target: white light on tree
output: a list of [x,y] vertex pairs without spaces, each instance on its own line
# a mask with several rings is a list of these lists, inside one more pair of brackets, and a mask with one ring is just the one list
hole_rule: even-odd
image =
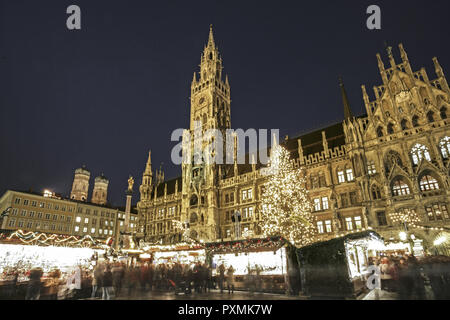
[[305,180],[304,175],[301,169],[295,167],[290,158],[289,152],[281,145],[276,144],[272,149],[269,161],[269,166],[266,171],[268,175],[261,198],[261,220],[260,225],[263,232],[266,236],[281,236],[297,246],[302,246],[307,245],[315,241],[316,236],[315,219],[311,212],[311,203],[307,196],[307,191],[305,187]]

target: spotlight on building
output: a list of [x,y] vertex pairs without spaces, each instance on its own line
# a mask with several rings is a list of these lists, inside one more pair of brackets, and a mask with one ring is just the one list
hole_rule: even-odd
[[446,236],[442,236],[438,237],[438,238],[434,240],[433,244],[436,246],[438,246],[446,242],[447,240]]
[[405,231],[404,233],[403,231],[399,233],[400,240],[405,241],[407,239],[407,235]]

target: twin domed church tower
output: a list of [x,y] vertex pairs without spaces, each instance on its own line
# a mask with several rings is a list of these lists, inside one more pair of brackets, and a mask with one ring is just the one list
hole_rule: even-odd
[[[70,199],[74,200],[83,201],[88,201],[88,195],[90,175],[90,171],[83,165],[82,167],[75,170],[74,179],[70,196]],[[104,205],[107,203],[107,196],[109,180],[102,174],[95,178],[94,187],[91,202],[95,204]]]

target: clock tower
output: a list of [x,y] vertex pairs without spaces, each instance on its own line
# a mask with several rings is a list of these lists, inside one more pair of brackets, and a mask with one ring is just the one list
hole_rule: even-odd
[[[183,184],[182,191],[183,195],[182,212],[182,221],[189,221],[191,238],[207,241],[217,238],[219,228],[218,221],[218,195],[219,165],[214,163],[205,163],[204,159],[199,162],[194,160],[194,135],[205,135],[209,129],[219,129],[222,133],[225,151],[225,130],[231,128],[230,107],[230,88],[227,75],[223,80],[222,69],[223,71],[222,60],[214,41],[212,26],[210,26],[208,42],[202,53],[199,73],[194,72],[191,88],[191,95],[190,99],[191,107],[189,132],[191,140],[188,146],[191,150],[192,159],[182,165],[183,177]],[[200,143],[202,152],[213,143],[213,137],[203,138]],[[200,149],[196,146],[195,150]]]

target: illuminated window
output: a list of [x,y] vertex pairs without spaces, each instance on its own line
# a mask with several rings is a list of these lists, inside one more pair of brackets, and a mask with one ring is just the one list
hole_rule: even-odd
[[420,188],[422,191],[437,190],[439,189],[439,185],[436,179],[433,177],[429,175],[425,175],[421,178],[420,183]]
[[350,217],[346,218],[345,217],[347,231],[352,231],[353,229],[353,227],[352,218]]
[[120,221],[120,226],[123,226],[123,221]]
[[371,175],[372,175],[376,173],[376,169],[375,164],[373,160],[369,161],[368,162],[368,174]]
[[75,226],[74,230],[76,231],[74,232],[78,232],[79,230],[79,226]]
[[448,159],[450,155],[450,136],[445,136],[445,137],[441,139],[439,145],[441,153],[444,159]]
[[328,197],[322,197],[322,210],[326,210],[329,209],[328,201]]
[[347,176],[347,180],[349,181],[353,181],[354,177],[353,174],[353,170],[351,169],[347,169],[346,172]]
[[406,195],[410,194],[410,189],[408,185],[405,181],[400,178],[395,180],[394,181],[392,185],[392,192],[393,196],[397,196]]
[[323,232],[324,234],[324,228],[323,223],[324,222],[320,221],[318,223],[317,221],[318,233],[322,234]]
[[425,208],[427,213],[428,219],[431,221],[447,219],[449,219],[449,215],[446,204],[440,204],[436,203],[434,204]]
[[87,233],[87,229],[88,231],[87,227],[84,227],[83,230],[84,233]]
[[89,218],[85,218],[84,221],[85,224],[88,224],[89,222]]
[[40,202],[39,205],[40,208],[44,208],[45,206],[46,205],[42,202]]
[[341,183],[345,182],[345,178],[344,171],[338,171],[338,182]]
[[332,225],[331,220],[326,220],[325,223],[325,228],[327,233],[331,233],[332,231]]
[[111,230],[109,230],[109,235],[112,235],[113,233],[113,231]]
[[108,230],[104,229],[104,234],[107,235],[108,234]]
[[360,216],[356,216],[355,218],[354,216],[355,225],[357,230],[358,230],[362,229],[362,225],[361,218]]
[[314,200],[314,210],[316,211],[320,211],[321,207],[320,209],[320,200],[321,199],[317,198],[315,199]]
[[104,229],[99,229],[99,234],[102,234],[103,230]]
[[411,148],[411,152],[412,160],[415,165],[418,165],[420,161],[424,158],[429,161],[431,161],[430,155],[427,147],[421,144],[416,144]]
[[81,222],[81,217],[79,216],[76,217],[76,222]]

